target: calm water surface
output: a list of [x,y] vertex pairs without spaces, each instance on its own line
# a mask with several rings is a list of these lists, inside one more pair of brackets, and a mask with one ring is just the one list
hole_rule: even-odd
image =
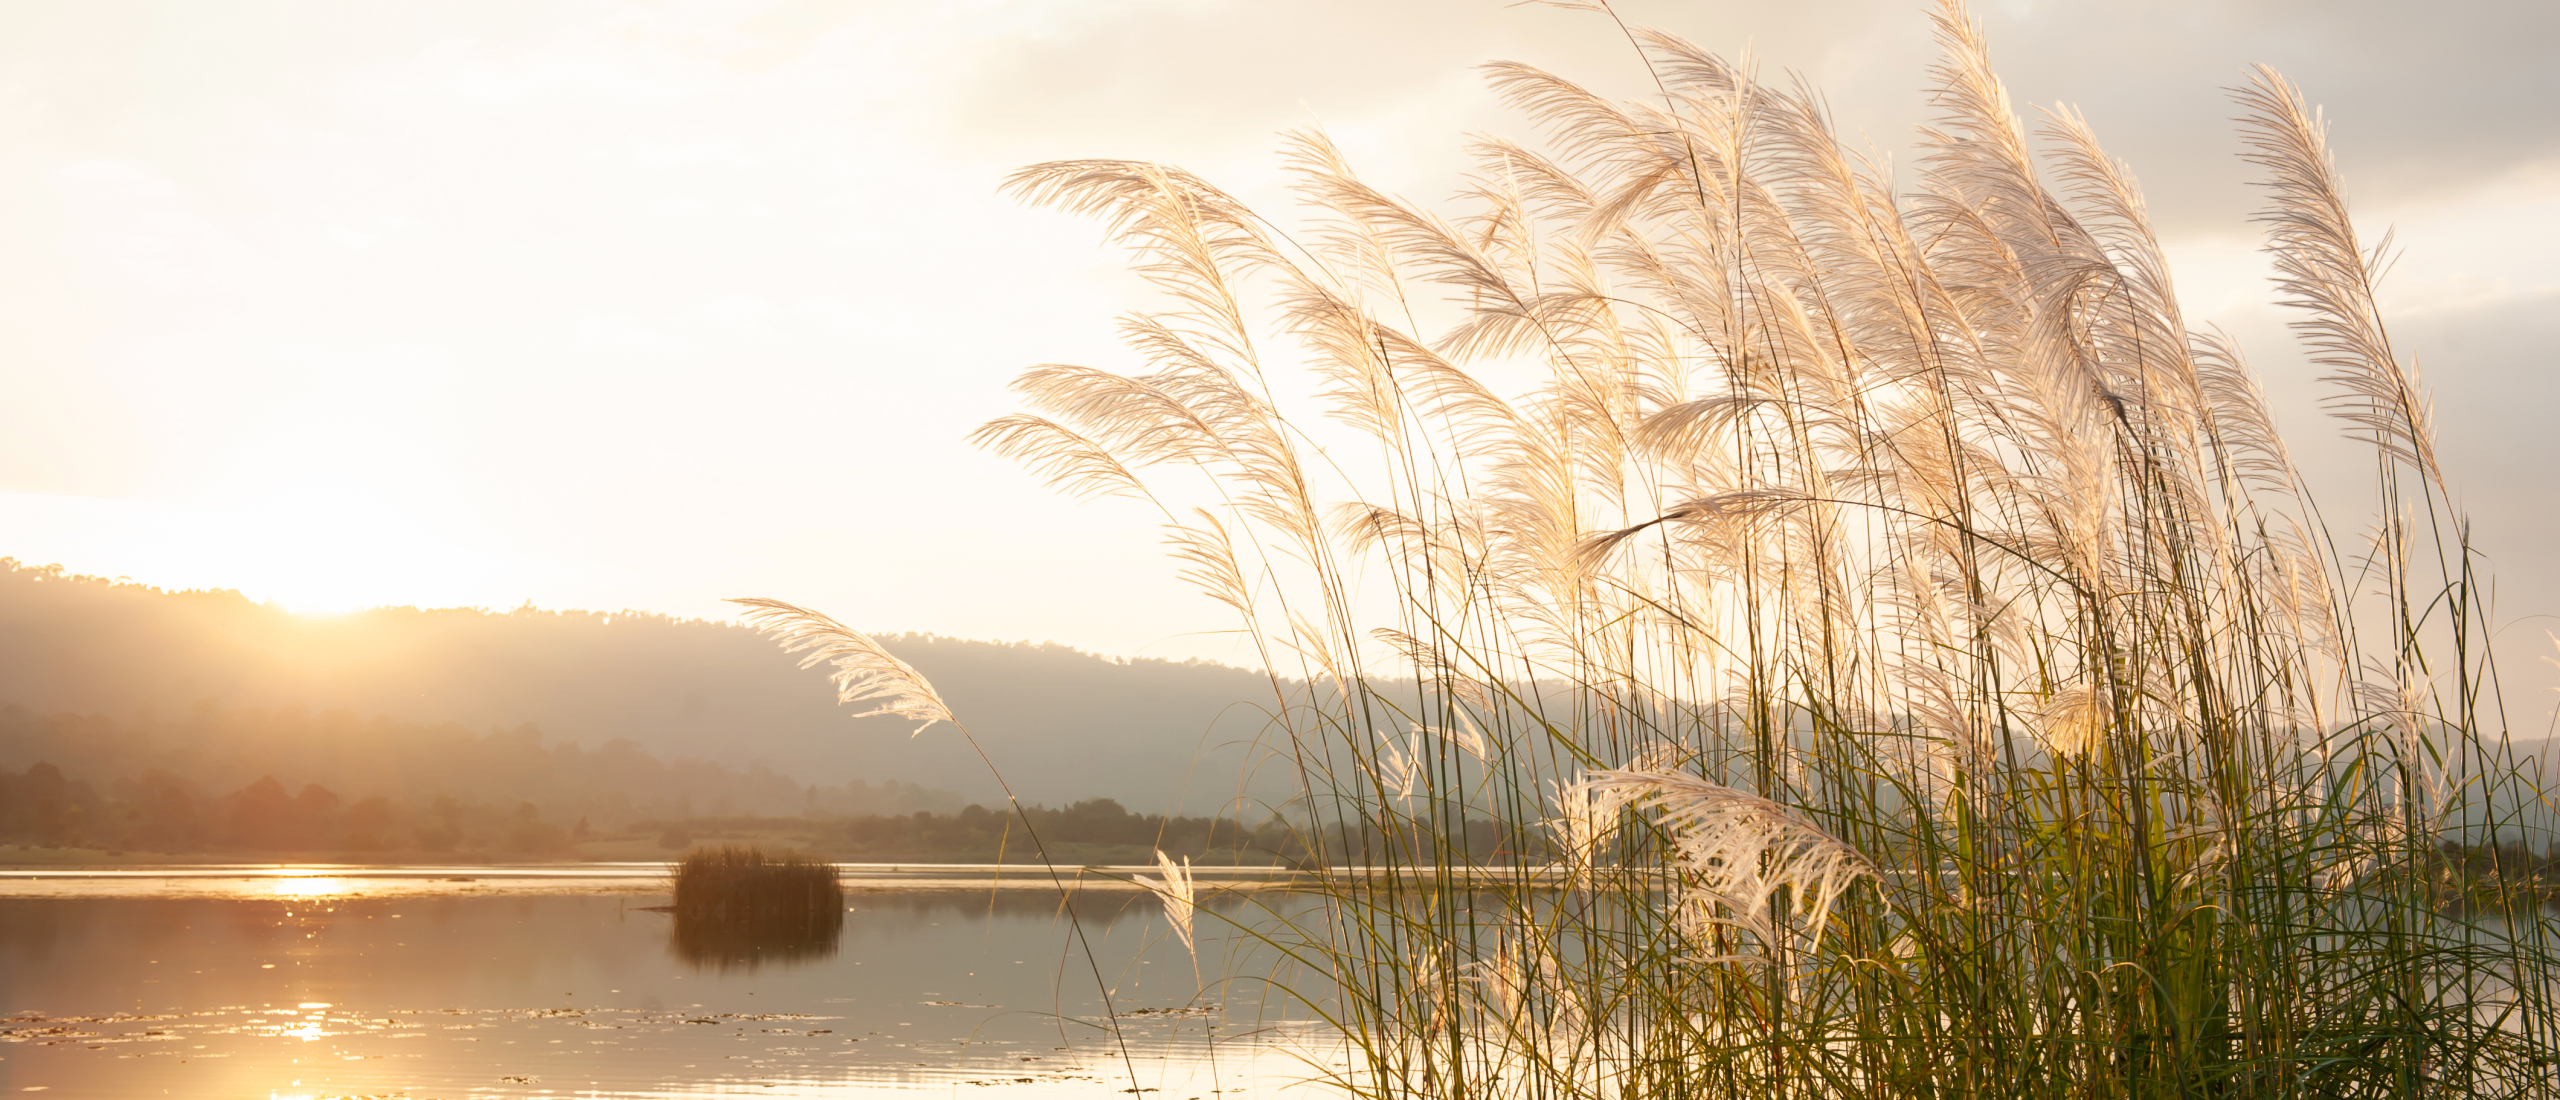
[[[1125,1096],[1134,1086],[1173,1100],[1306,1094],[1334,1060],[1323,1031],[1285,1021],[1283,1000],[1256,977],[1202,988],[1152,896],[1124,891],[1080,893],[1077,909],[1122,1021],[1115,1040],[1090,966],[1074,945],[1055,892],[1031,889],[856,892],[834,948],[751,950],[676,938],[664,895],[485,890],[486,874],[434,893],[416,875],[369,892],[362,879],[303,875],[224,892],[125,890],[0,898],[0,1092],[44,1097],[843,1096],[894,1090],[972,1096]],[[1273,975],[1272,957],[1202,914],[1202,972]],[[1298,901],[1269,893],[1215,903],[1240,916]]]

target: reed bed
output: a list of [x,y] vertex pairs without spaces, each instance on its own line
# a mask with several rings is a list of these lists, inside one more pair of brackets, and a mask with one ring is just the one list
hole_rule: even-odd
[[[2347,527],[2323,522],[2238,348],[2185,322],[2135,182],[2067,108],[2019,119],[1967,14],[1944,3],[1925,155],[1906,182],[1844,148],[1810,88],[1773,85],[1666,32],[1632,31],[1659,95],[1616,103],[1534,67],[1490,65],[1493,87],[1545,129],[1542,142],[1475,141],[1476,170],[1450,209],[1415,206],[1365,184],[1320,133],[1286,139],[1308,222],[1289,230],[1179,168],[1103,159],[1037,164],[1011,179],[1019,196],[1101,219],[1173,306],[1123,322],[1140,370],[1042,365],[1016,383],[1028,406],[976,436],[1078,497],[1128,497],[1156,507],[1182,574],[1236,614],[1272,673],[1272,759],[1300,788],[1286,810],[1323,866],[1323,905],[1282,934],[1312,975],[1304,999],[1362,1052],[1342,1086],[1374,1097],[2550,1096],[2560,1092],[2559,931],[2528,887],[2500,906],[2448,855],[2548,836],[2550,801],[2508,741],[2478,561],[2436,453],[2423,390],[2374,307],[2375,251],[2356,237],[2318,120],[2293,85],[2263,69],[2234,94],[2281,294],[2349,432],[2371,445],[2376,512]],[[845,692],[944,717],[939,698],[884,653]]]
[[[1366,1053],[1344,1085],[1375,1096],[1831,1096],[2552,1095],[2560,1075],[2552,924],[2530,903],[2485,921],[2446,911],[2437,849],[2547,829],[2548,801],[2508,746],[2475,556],[2437,457],[2420,382],[2392,349],[2316,115],[2270,70],[2235,93],[2282,296],[2350,431],[2372,445],[2379,511],[2351,530],[2322,522],[2238,348],[2185,323],[2133,179],[2068,109],[2042,116],[2038,157],[1962,8],[1943,5],[1928,150],[1908,188],[1844,148],[1810,89],[1774,86],[1669,34],[1633,31],[1661,94],[1617,103],[1526,65],[1491,65],[1493,86],[1546,130],[1537,146],[1486,137],[1454,211],[1414,206],[1366,185],[1320,133],[1287,139],[1311,226],[1291,233],[1181,169],[1101,159],[1034,165],[1011,180],[1027,200],[1099,217],[1175,306],[1124,322],[1141,371],[1039,366],[1016,384],[1030,406],[977,436],[1072,493],[1152,502],[1186,576],[1236,612],[1273,672],[1274,750],[1304,788],[1291,813],[1311,835],[1360,839],[1300,950],[1341,996],[1311,1001]],[[1511,833],[1493,847],[1461,842],[1474,822]],[[1538,381],[1515,395],[1488,379],[1527,368]]]
[[770,851],[753,845],[725,845],[692,851],[674,867],[672,878],[676,951],[693,962],[722,966],[756,965],[764,961],[833,955],[843,923],[846,899],[835,864],[797,851]]

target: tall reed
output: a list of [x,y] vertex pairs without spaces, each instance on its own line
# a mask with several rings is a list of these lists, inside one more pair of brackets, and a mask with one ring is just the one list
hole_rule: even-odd
[[[1484,137],[1455,210],[1417,207],[1364,184],[1321,133],[1286,139],[1309,225],[1290,232],[1182,169],[1106,159],[1036,164],[1009,181],[1026,200],[1101,218],[1173,306],[1122,322],[1141,370],[1041,365],[1015,384],[1029,406],[976,435],[1072,494],[1152,502],[1183,575],[1238,614],[1272,674],[1273,751],[1303,787],[1290,812],[1333,866],[1302,950],[1341,997],[1310,999],[1365,1055],[1345,1084],[1375,1096],[2548,1096],[2560,1091],[2553,924],[2530,906],[2456,920],[2441,905],[2439,842],[2513,837],[2549,804],[2508,746],[2474,552],[2438,461],[2421,385],[2391,345],[2317,117],[2284,78],[2262,69],[2236,94],[2282,296],[2351,431],[2371,444],[2380,510],[2353,530],[2323,525],[2240,351],[2185,321],[2133,179],[2068,108],[2043,114],[2037,155],[1965,11],[1947,0],[1925,154],[1908,188],[1844,147],[1811,89],[1773,85],[1668,33],[1632,31],[1660,94],[1617,103],[1524,64],[1490,65],[1492,86],[1546,129],[1537,146]],[[1514,396],[1490,379],[1527,369],[1537,381]]]

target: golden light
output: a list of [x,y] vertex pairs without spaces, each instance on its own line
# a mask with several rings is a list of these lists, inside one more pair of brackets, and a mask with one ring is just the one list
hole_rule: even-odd
[[280,878],[272,886],[274,896],[286,898],[307,898],[335,896],[351,893],[355,887],[352,881],[341,877],[319,875],[309,872],[298,875],[292,871],[279,872]]
[[[509,561],[458,542],[432,521],[365,497],[364,487],[345,476],[275,474],[256,494],[188,502],[121,502],[88,522],[112,527],[121,550],[109,570],[170,588],[198,587],[236,589],[257,602],[275,601],[296,614],[327,617],[384,605],[463,606],[486,602],[487,581],[510,568]],[[22,508],[24,495],[0,493],[0,515]],[[83,517],[66,513],[57,522],[75,522]]]

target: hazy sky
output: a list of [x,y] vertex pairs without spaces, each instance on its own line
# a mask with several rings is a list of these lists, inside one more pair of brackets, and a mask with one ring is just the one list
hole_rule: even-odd
[[[1250,196],[1276,200],[1275,130],[1323,125],[1389,190],[1430,200],[1454,190],[1464,132],[1530,130],[1492,102],[1472,66],[1516,58],[1615,90],[1641,75],[1613,27],[1589,16],[1486,0],[979,0],[697,3],[17,0],[0,9],[0,344],[13,398],[0,408],[0,555],[174,587],[218,586],[315,610],[384,603],[575,606],[719,615],[729,594],[790,597],[873,629],[1054,640],[1113,654],[1223,655],[1221,609],[1172,582],[1142,510],[1061,502],[961,437],[1012,406],[1003,385],[1032,362],[1121,363],[1110,320],[1149,302],[1088,223],[1019,207],[995,192],[1007,169],[1048,158],[1109,155],[1181,163]],[[2501,572],[2520,650],[2545,644],[2531,613],[2560,611],[2560,429],[2560,60],[2560,6],[2542,2],[2005,2],[1977,11],[2017,100],[2077,103],[2142,180],[2173,255],[2191,320],[2220,322],[2245,339],[2314,473],[2355,470],[2269,307],[2223,89],[2253,60],[2277,64],[2331,112],[2333,143],[2368,239],[2395,225],[2405,252],[2386,293],[2398,337],[2434,387],[2448,461]],[[1930,55],[1924,6],[1911,0],[1624,4],[1626,14],[1824,87],[1844,128],[1906,161]]]

